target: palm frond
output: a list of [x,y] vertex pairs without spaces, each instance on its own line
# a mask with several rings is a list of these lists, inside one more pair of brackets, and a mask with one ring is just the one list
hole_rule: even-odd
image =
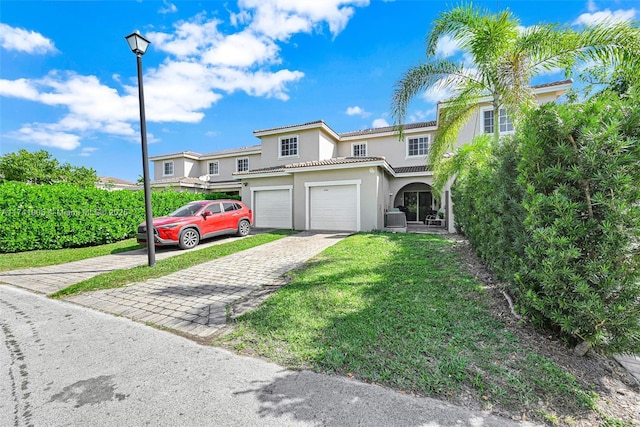
[[464,85],[469,81],[473,81],[473,76],[465,72],[463,66],[446,60],[438,61],[419,65],[408,70],[400,80],[396,83],[391,105],[391,110],[395,125],[401,140],[402,136],[402,125],[405,121],[407,108],[410,102],[416,95],[429,88],[437,88],[435,89],[448,88],[455,92],[459,86]]

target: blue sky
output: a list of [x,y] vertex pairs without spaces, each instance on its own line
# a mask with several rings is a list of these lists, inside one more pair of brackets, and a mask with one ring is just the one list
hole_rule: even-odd
[[[145,103],[150,156],[188,150],[203,153],[259,144],[252,132],[256,130],[323,120],[338,133],[393,124],[389,111],[394,84],[408,68],[424,60],[424,42],[431,23],[439,13],[461,3],[455,1],[421,0],[360,0],[96,1],[52,1],[2,0],[0,7],[0,156],[24,148],[30,151],[45,149],[62,162],[94,168],[100,176],[110,176],[134,181],[142,174],[137,86],[136,61],[124,38],[136,29],[153,42],[143,59]],[[579,27],[604,18],[639,20],[638,1],[556,0],[516,1],[496,0],[473,2],[493,12],[508,8],[527,26],[546,21]],[[435,103],[447,94],[428,92],[410,104],[409,121],[435,120]],[[456,48],[447,40],[441,40],[440,55],[456,56]],[[541,76],[535,83],[563,79],[561,74]]]

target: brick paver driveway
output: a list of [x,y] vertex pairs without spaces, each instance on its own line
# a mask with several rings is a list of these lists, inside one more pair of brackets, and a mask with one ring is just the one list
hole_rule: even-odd
[[201,338],[210,336],[225,325],[228,305],[247,296],[253,291],[269,286],[278,286],[285,283],[285,273],[301,265],[312,257],[346,237],[348,233],[322,232],[303,232],[288,237],[183,270],[163,277],[129,285],[122,288],[89,292],[67,298],[66,300],[99,310],[120,315],[135,320],[169,328]]

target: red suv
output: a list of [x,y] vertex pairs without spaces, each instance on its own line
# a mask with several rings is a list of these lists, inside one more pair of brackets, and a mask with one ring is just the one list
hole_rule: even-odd
[[[166,216],[153,219],[155,246],[170,245],[178,245],[183,249],[189,249],[197,246],[202,239],[224,234],[236,234],[240,236],[245,236],[249,234],[253,220],[252,211],[240,201],[234,200],[203,200],[189,203]],[[146,221],[138,226],[137,239],[139,244],[147,244]]]

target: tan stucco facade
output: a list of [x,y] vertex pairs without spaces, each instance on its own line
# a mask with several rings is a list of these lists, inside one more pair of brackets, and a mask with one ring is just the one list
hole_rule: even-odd
[[[350,200],[351,195],[357,199],[353,207],[358,221],[349,225],[356,231],[380,230],[384,228],[385,213],[408,204],[418,206],[406,216],[416,221],[424,220],[426,211],[444,210],[447,230],[455,231],[449,182],[437,198],[432,189],[433,176],[425,162],[428,149],[438,130],[437,121],[408,124],[404,126],[404,137],[400,140],[394,126],[338,134],[321,120],[302,124],[254,131],[254,136],[260,140],[260,145],[200,155],[191,151],[152,157],[154,164],[154,180],[169,185],[172,177],[178,186],[199,191],[210,191],[216,188],[238,191],[243,201],[253,209],[257,194],[264,205],[271,204],[264,212],[279,208],[279,198],[283,197],[283,209],[291,209],[289,220],[292,228],[301,230],[310,229],[310,200],[315,192],[317,199],[332,200],[335,194],[335,200]],[[471,142],[473,138],[484,133],[484,111],[491,109],[491,98],[481,100],[470,118],[460,131],[456,145],[460,146]],[[571,85],[570,80],[533,87],[538,104],[555,102]],[[173,162],[173,176],[164,175],[164,163],[168,161]],[[238,171],[238,159],[248,159],[248,171]],[[218,174],[209,174],[210,162],[217,162]],[[447,103],[439,103],[437,116]],[[271,195],[259,191],[274,191]]]

